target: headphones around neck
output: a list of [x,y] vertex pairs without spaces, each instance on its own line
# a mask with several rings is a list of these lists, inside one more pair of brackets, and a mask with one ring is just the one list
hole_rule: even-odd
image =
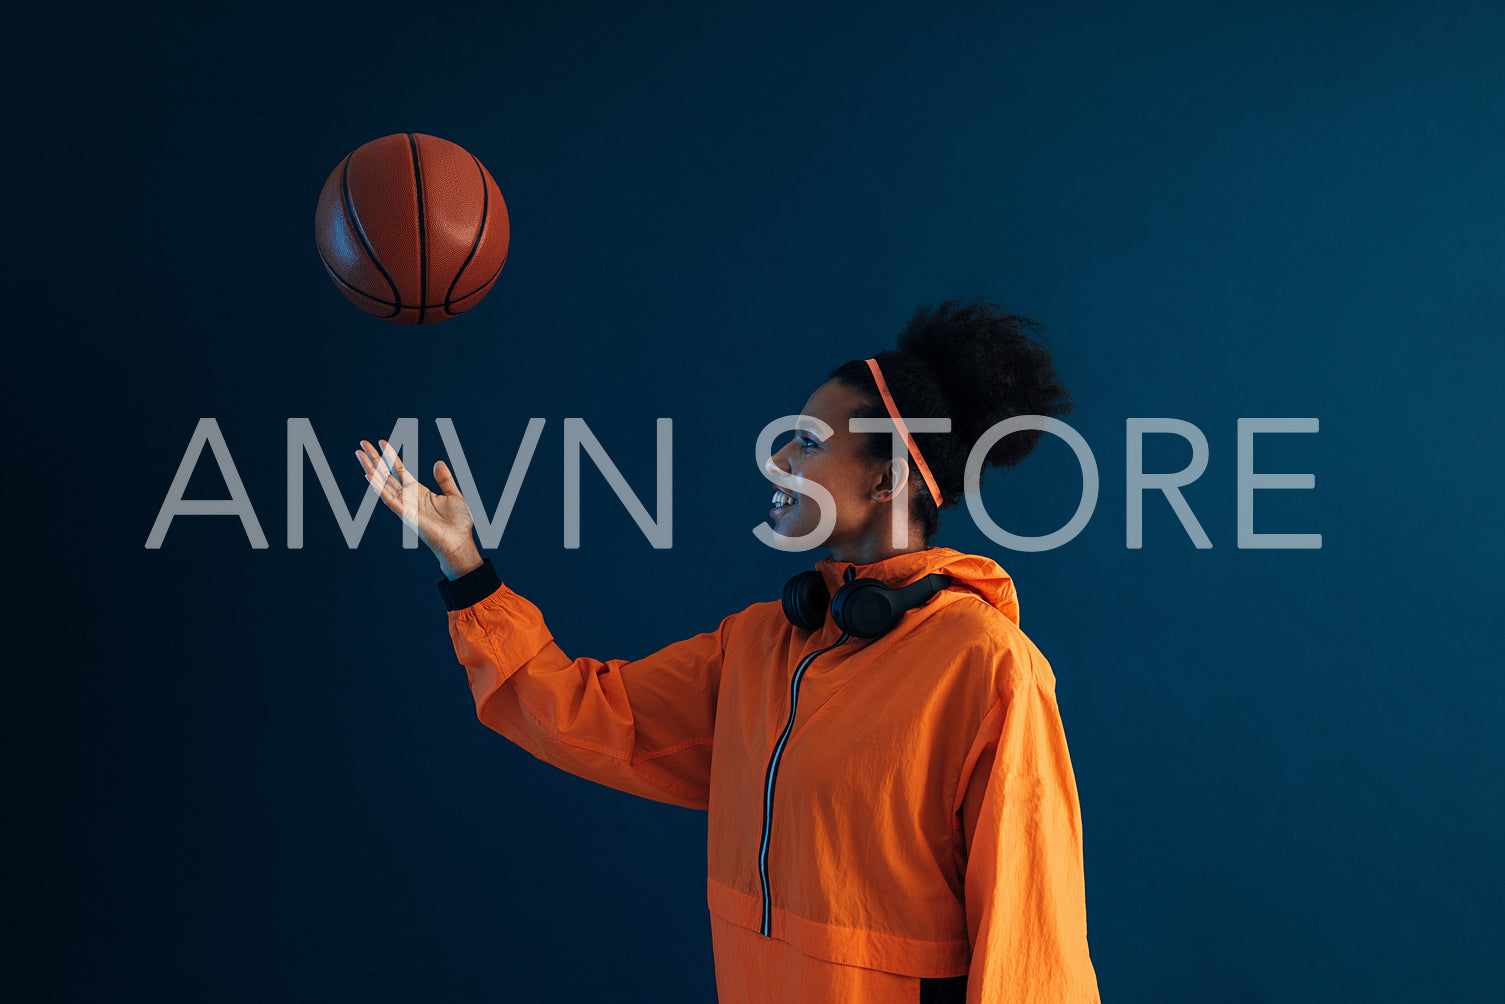
[[853,578],[853,569],[848,567],[844,585],[831,598],[822,574],[816,570],[806,570],[789,579],[783,590],[782,603],[786,618],[795,626],[814,632],[824,625],[828,605],[833,621],[845,634],[858,638],[876,638],[891,629],[907,611],[922,606],[952,583],[952,577],[941,573],[931,573],[902,588],[892,589],[876,578]]

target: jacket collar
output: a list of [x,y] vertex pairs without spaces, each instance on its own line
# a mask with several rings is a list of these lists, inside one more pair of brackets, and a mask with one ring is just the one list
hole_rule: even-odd
[[992,558],[966,554],[944,547],[929,547],[921,550],[899,554],[875,563],[860,565],[827,557],[815,565],[833,596],[850,577],[877,579],[892,588],[900,588],[934,571],[953,576],[952,589],[961,588],[973,592],[1007,616],[1017,625],[1019,621],[1019,604],[1011,577]]

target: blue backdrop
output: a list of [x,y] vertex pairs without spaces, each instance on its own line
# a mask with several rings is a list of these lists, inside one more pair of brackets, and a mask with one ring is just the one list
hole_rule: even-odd
[[[1497,384],[1505,324],[1505,15],[1497,4],[1029,4],[804,6],[364,4],[169,12],[116,5],[43,11],[13,38],[9,207],[13,238],[8,521],[21,546],[8,618],[10,938],[29,1000],[708,1001],[715,995],[704,893],[705,816],[596,787],[542,764],[480,725],[447,636],[435,562],[382,510],[350,550],[308,466],[304,547],[287,547],[286,420],[309,418],[353,508],[365,486],[350,450],[416,416],[424,476],[443,452],[434,419],[453,418],[488,509],[495,507],[529,417],[547,425],[494,562],[575,656],[635,657],[717,624],[820,556],[773,553],[752,538],[771,492],[754,465],[754,436],[769,419],[796,411],[832,365],[886,348],[917,305],[985,295],[1045,324],[1103,481],[1087,530],[1052,552],[1007,552],[956,511],[936,542],[996,557],[1017,579],[1024,628],[1053,664],[1083,807],[1090,943],[1105,1002],[1498,1000],[1505,969],[1502,683],[1491,628],[1501,601]],[[435,328],[397,328],[356,312],[322,273],[310,230],[324,176],[361,142],[407,130],[457,141],[487,164],[508,201],[513,251],[496,287],[473,313]],[[1162,496],[1146,495],[1143,548],[1125,544],[1125,424],[1133,417],[1179,417],[1206,432],[1211,462],[1185,494],[1214,547],[1196,549]],[[583,417],[652,511],[655,418],[673,418],[673,548],[655,551],[588,463],[581,548],[562,547],[562,426]],[[196,425],[215,417],[271,546],[255,550],[233,517],[178,517],[158,550],[144,543]],[[1070,518],[1082,482],[1069,447],[1049,438],[1026,464],[984,488],[993,517],[1016,533],[1047,533]],[[1237,419],[1317,417],[1318,434],[1258,436],[1255,470],[1315,474],[1315,489],[1256,493],[1256,530],[1323,534],[1320,551],[1237,548]],[[1148,437],[1146,469],[1175,472],[1191,458],[1184,440]],[[206,452],[187,495],[224,498],[227,487]]]

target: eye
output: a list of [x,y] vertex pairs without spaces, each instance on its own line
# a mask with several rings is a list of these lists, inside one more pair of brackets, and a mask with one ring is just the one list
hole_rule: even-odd
[[796,441],[802,449],[812,449],[819,445],[805,435],[801,434],[796,437]]

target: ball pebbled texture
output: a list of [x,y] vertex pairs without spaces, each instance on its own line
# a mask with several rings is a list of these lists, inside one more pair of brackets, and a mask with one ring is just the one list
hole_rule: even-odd
[[455,143],[423,133],[389,135],[366,143],[345,157],[331,172],[319,196],[314,220],[317,250],[332,281],[351,302],[370,315],[402,324],[432,324],[454,317],[474,307],[494,285],[507,256],[510,233],[506,207],[496,182],[478,159]]

